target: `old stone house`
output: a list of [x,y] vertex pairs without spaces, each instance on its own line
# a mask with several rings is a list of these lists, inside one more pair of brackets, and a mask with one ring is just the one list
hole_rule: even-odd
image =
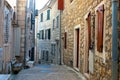
[[39,52],[38,45],[39,44],[38,41],[39,34],[37,33],[38,31],[37,32],[38,28],[38,10],[36,10],[35,13],[35,54],[34,59],[35,57],[35,63],[38,63],[39,56]]
[[[114,73],[115,72],[111,70],[116,68],[111,67],[113,66],[112,60],[113,62],[114,60],[112,54],[112,50],[114,46],[111,44],[116,41],[113,41],[112,43],[112,35],[115,34],[111,31],[113,30],[112,27],[112,3],[115,1],[109,0],[66,0],[61,0],[64,1],[64,8],[61,13],[61,18],[62,36],[62,50],[63,60],[64,64],[65,64],[72,67],[83,74],[87,78],[91,80],[109,80],[114,79],[111,77],[113,77],[119,73],[120,75],[120,73],[117,67],[119,67],[118,64],[118,59],[117,57],[116,71],[115,75],[111,73]],[[116,51],[120,50],[120,49],[116,47],[117,50]],[[118,21],[117,19],[116,23]],[[119,39],[120,37],[120,36],[118,37]],[[120,46],[120,44],[117,45]],[[120,52],[118,52],[119,53],[120,55]]]
[[29,58],[29,60],[34,61],[34,56],[35,42],[35,38],[34,40],[35,36],[34,37],[35,33],[35,0],[27,0],[27,6],[26,19],[26,58]]
[[40,36],[39,37],[40,41],[39,39],[39,60],[40,58],[41,62],[45,62],[58,64],[60,60],[60,51],[59,53],[60,49],[60,38],[59,34],[60,35],[59,31],[60,29],[59,24],[60,26],[59,21],[60,21],[59,19],[60,11],[58,11],[57,7],[58,3],[57,0],[49,0],[45,6],[40,10],[39,11],[39,18],[38,16],[39,21],[38,25],[39,27],[38,32]]
[[17,23],[15,31],[16,31],[15,40],[16,40],[15,43],[16,54],[16,58],[18,62],[23,62],[25,66],[26,62],[27,64],[27,61],[31,60],[34,61],[34,53],[35,39],[34,40],[35,36],[34,37],[35,33],[35,0],[17,0],[16,3],[17,4],[16,9],[16,19]]
[[12,24],[13,18],[13,12],[14,12],[12,7],[7,0],[0,0],[0,15],[1,13],[0,18],[1,18],[0,21],[0,73],[10,73],[11,69],[11,63],[10,61],[14,58],[13,49],[13,41],[12,43],[13,39],[13,27],[14,25]]

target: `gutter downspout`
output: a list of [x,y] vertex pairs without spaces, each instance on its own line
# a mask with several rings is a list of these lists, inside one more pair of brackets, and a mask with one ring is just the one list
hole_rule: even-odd
[[112,0],[112,80],[118,80],[118,29],[117,31],[118,23],[118,17],[117,19],[118,15],[118,5],[117,7],[118,3],[118,0]]
[[59,65],[62,65],[62,51],[61,42],[62,44],[61,39],[61,9],[60,11],[60,34],[59,32],[60,36],[60,61]]

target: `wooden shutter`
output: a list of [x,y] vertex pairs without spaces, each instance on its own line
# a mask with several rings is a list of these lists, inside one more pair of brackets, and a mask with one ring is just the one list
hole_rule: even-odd
[[91,43],[91,17],[90,12],[87,19],[88,27],[88,46],[90,49]]
[[58,0],[58,10],[63,10],[64,8],[64,0]]
[[64,35],[64,47],[66,50],[67,46],[67,32],[65,32]]
[[97,51],[102,52],[103,50],[103,33],[104,19],[104,6],[103,5],[99,7],[98,10],[97,14],[98,16],[98,25],[97,38]]

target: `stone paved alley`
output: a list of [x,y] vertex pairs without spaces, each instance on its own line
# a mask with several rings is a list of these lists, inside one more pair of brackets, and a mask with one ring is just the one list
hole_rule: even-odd
[[73,70],[72,69],[65,66],[53,65],[36,65],[35,67],[23,70],[18,74],[16,75],[15,80],[85,80],[85,78],[79,74],[79,75]]

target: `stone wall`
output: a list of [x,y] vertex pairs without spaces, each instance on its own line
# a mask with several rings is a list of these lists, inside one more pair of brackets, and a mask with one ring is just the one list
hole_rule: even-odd
[[25,36],[25,21],[26,11],[25,13],[26,0],[17,0],[17,18],[18,28],[19,26],[21,30],[21,34],[20,37],[21,35],[20,46],[20,57],[21,57],[20,61],[23,61],[24,55],[24,50],[25,44],[24,46]]
[[[85,15],[91,12],[92,16],[91,27],[93,32],[92,33],[92,40],[94,44],[93,47],[94,61],[94,65],[93,69],[94,69],[93,73],[89,72],[87,74],[89,75],[89,77],[87,76],[90,80],[110,80],[111,78],[111,54],[112,38],[112,34],[111,13],[111,0],[107,1],[109,0],[83,0],[85,1],[79,0],[73,0],[72,4],[71,2],[70,4],[70,0],[65,0],[65,7],[62,13],[62,21],[62,34],[63,42],[64,42],[64,32],[67,32],[67,50],[66,48],[65,50],[63,45],[62,47],[63,51],[64,63],[67,65],[72,66],[71,63],[71,61],[74,62],[73,60],[74,54],[74,37],[75,37],[74,33],[74,29],[76,25],[80,25],[80,42],[79,46],[80,51],[79,52],[80,57],[79,65],[79,69],[81,73],[85,74],[86,72],[84,70],[85,61],[86,47],[86,33],[87,27],[86,29]],[[103,52],[101,53],[100,54],[97,50],[97,45],[96,47],[97,41],[97,28],[96,24],[97,22],[96,11],[96,7],[101,4],[102,2],[104,5],[104,24],[104,31],[103,48]],[[65,45],[64,44],[64,43],[61,44]],[[95,29],[95,33],[94,31]]]
[[1,13],[0,18],[1,18],[0,21],[0,47],[3,47],[3,35],[2,37],[3,33],[3,29],[4,23],[3,24],[4,19],[3,14],[4,16],[4,12],[3,9],[4,11],[3,7],[4,9],[3,5],[4,7],[3,3],[4,5],[4,0],[0,0],[0,15]]

